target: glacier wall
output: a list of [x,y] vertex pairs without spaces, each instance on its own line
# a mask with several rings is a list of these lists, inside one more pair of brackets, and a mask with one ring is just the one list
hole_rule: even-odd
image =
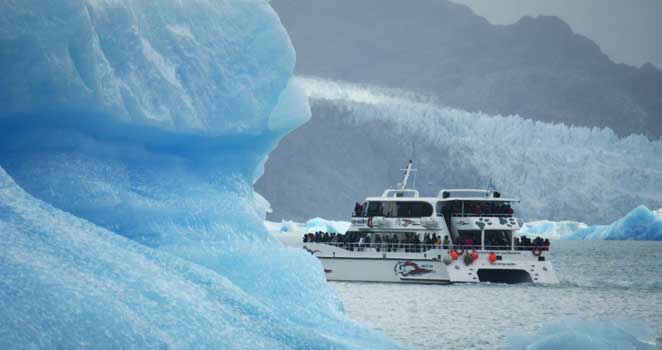
[[[275,214],[286,213],[285,218],[300,220],[323,213],[328,219],[347,219],[354,202],[378,193],[401,180],[401,169],[408,159],[413,159],[417,169],[415,184],[422,194],[435,195],[440,188],[474,186],[484,189],[491,178],[502,194],[520,198],[522,202],[516,211],[528,221],[541,220],[572,220],[589,224],[609,222],[641,204],[655,208],[662,207],[662,140],[652,141],[637,134],[621,139],[610,130],[537,122],[517,116],[493,116],[447,108],[425,97],[406,92],[306,77],[297,78],[309,94],[313,113],[311,121],[288,136],[274,153],[269,162],[270,174],[296,168],[298,172],[292,172],[290,183],[295,185],[275,188],[268,179],[261,178],[257,189],[271,201]],[[292,208],[315,208],[319,212],[301,213]]]
[[392,342],[345,319],[338,298],[326,285],[320,263],[306,252],[287,249],[269,236],[262,223],[269,203],[253,191],[253,182],[261,175],[265,159],[281,137],[308,119],[311,113],[303,90],[291,78],[295,57],[288,36],[267,1],[90,0],[28,1],[11,0],[0,3],[0,235],[0,256],[0,336],[2,348],[239,348],[264,349],[391,348]]

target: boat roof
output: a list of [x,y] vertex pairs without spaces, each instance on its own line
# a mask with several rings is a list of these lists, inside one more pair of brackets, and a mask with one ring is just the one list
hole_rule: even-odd
[[519,202],[520,200],[516,198],[505,198],[503,197],[495,198],[490,197],[488,198],[466,197],[450,197],[446,198],[435,198],[439,201],[469,201],[492,202]]
[[407,188],[408,179],[411,173],[417,170],[412,168],[413,161],[410,160],[406,168],[401,170],[405,171],[403,180],[396,189],[390,188],[386,189],[380,197],[368,197],[365,201],[399,201],[403,202],[424,201],[432,203],[437,202],[466,201],[495,202],[519,202],[519,199],[513,198],[502,198],[499,192],[496,191],[496,187],[492,185],[490,179],[490,184],[487,189],[474,189],[470,188],[448,189],[443,189],[438,192],[437,197],[420,197],[418,190]]
[[417,201],[440,202],[463,201],[495,202],[519,202],[520,200],[516,198],[505,198],[501,197],[497,198],[490,197],[486,198],[474,197],[450,197],[446,198],[432,197],[383,197],[367,197],[365,201],[403,201],[401,202],[410,201]]

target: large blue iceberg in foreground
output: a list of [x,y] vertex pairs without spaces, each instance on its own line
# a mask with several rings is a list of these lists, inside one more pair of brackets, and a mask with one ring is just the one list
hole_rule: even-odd
[[252,190],[254,181],[260,176],[265,159],[282,136],[305,121],[311,115],[305,95],[292,79],[294,52],[287,35],[267,1],[90,0],[28,1],[0,2],[0,220],[0,348],[83,348],[274,349],[391,348],[392,342],[345,319],[340,301],[326,285],[319,261],[303,251],[284,248],[268,234],[262,223],[269,204]]
[[662,240],[662,210],[652,211],[644,206],[639,206],[631,211],[625,216],[609,225],[602,225],[590,226],[575,232],[568,236],[569,239],[598,240]]
[[651,350],[656,349],[654,335],[650,328],[640,322],[634,321],[618,321],[594,320],[586,321],[573,319],[544,325],[542,331],[536,335],[516,335],[509,337],[508,350],[550,350],[561,349],[594,350]]
[[[364,339],[353,324],[334,321],[340,314],[335,299],[321,292],[315,297],[326,298],[326,303],[318,305],[306,299],[306,291],[297,292],[298,302],[315,308],[317,312],[310,321],[319,323],[311,333],[312,324],[278,314],[278,305],[262,302],[236,286],[233,282],[206,268],[139,244],[54,208],[33,198],[19,188],[4,171],[0,170],[0,250],[0,349],[76,348],[113,349],[309,349],[352,348],[352,341],[340,341],[339,334],[351,339]],[[309,264],[306,254],[301,256],[277,246],[268,258],[279,260],[295,269],[297,264]],[[299,278],[309,280],[310,285],[323,283],[323,277],[313,269],[298,268]],[[294,294],[282,284],[279,291],[283,296]],[[253,272],[254,279],[261,273]]]

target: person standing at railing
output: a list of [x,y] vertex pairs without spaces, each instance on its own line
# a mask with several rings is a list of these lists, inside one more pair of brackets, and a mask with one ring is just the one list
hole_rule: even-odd
[[374,245],[378,253],[379,252],[380,252],[382,244],[382,240],[379,235],[380,234],[376,234],[374,240]]

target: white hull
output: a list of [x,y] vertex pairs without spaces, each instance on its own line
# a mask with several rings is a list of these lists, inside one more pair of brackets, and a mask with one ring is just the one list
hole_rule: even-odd
[[495,251],[500,260],[489,262],[489,251],[477,251],[479,258],[467,266],[462,255],[456,260],[447,265],[442,261],[442,257],[450,252],[445,249],[431,249],[424,252],[414,253],[377,251],[373,247],[360,251],[352,251],[321,243],[304,243],[303,248],[321,260],[328,280],[333,281],[411,283],[437,284],[490,282],[517,283],[538,283],[551,284],[559,282],[551,262],[545,259],[545,252],[539,257],[533,255],[531,251]]

